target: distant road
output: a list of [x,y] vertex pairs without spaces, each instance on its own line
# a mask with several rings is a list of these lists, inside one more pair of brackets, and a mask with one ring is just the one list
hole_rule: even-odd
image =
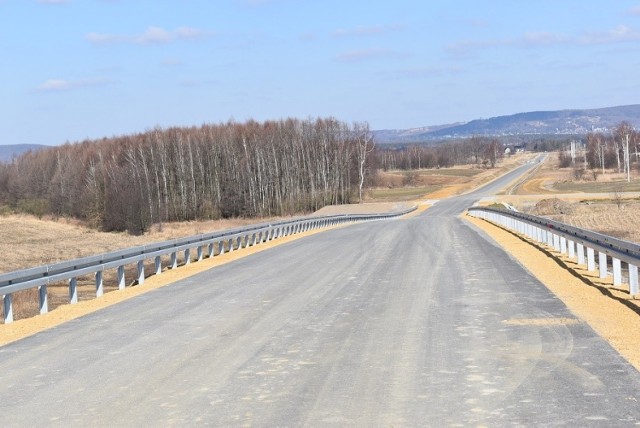
[[631,426],[640,422],[640,374],[545,288],[486,237],[456,216],[479,198],[494,193],[532,166],[527,165],[479,191],[439,202],[418,217],[358,224],[310,236],[202,273],[23,340],[0,348],[0,411],[3,426],[364,426],[549,426]]

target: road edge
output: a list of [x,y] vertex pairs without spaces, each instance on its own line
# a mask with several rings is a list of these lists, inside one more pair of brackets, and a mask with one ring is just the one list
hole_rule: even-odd
[[[554,253],[551,257],[526,239],[483,220],[463,214],[459,218],[485,234],[516,260],[567,306],[572,313],[585,322],[605,340],[630,364],[640,372],[640,355],[637,351],[637,347],[640,342],[640,316],[629,307],[607,296],[594,281],[592,286],[585,285],[585,280],[591,281],[593,275],[578,268],[575,262],[557,257]],[[579,272],[585,279],[581,279],[573,272]]]

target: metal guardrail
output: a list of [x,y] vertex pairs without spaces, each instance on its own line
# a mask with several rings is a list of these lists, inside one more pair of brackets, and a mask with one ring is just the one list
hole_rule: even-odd
[[600,278],[606,278],[610,274],[608,268],[610,259],[614,286],[622,285],[622,263],[626,264],[628,275],[629,294],[634,296],[639,294],[638,275],[638,267],[640,263],[640,244],[619,239],[595,232],[582,229],[556,221],[523,213],[484,207],[473,207],[468,209],[468,213],[472,216],[481,218],[526,236],[540,243],[546,244],[556,251],[577,259],[578,264],[586,265],[588,271],[596,271],[596,265],[595,252],[599,253],[597,263]]
[[218,255],[265,242],[281,237],[349,222],[356,222],[387,219],[402,216],[416,210],[416,206],[402,211],[384,214],[344,215],[309,217],[253,225],[227,230],[145,245],[18,271],[0,274],[0,294],[2,295],[5,324],[13,322],[13,293],[34,288],[38,289],[40,314],[48,313],[48,304],[47,285],[58,282],[69,280],[69,303],[78,303],[77,278],[84,275],[95,274],[96,298],[104,294],[103,271],[110,269],[117,269],[118,289],[125,289],[125,265],[137,263],[136,281],[140,285],[144,283],[145,273],[144,261],[154,259],[155,275],[162,274],[162,256],[169,256],[169,268],[173,269],[178,266],[178,253],[183,252],[183,264],[190,264],[192,257],[191,250],[195,249],[197,253],[197,260]]

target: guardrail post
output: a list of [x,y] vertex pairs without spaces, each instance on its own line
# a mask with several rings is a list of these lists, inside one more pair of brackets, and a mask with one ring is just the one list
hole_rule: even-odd
[[13,318],[13,306],[12,301],[13,299],[12,294],[6,294],[8,295],[3,295],[3,299],[4,319],[4,323],[7,324],[12,323],[14,319]]
[[218,242],[218,255],[221,255],[225,253],[224,242],[224,240]]
[[631,296],[637,296],[640,292],[639,288],[638,271],[638,266],[629,264],[628,266],[629,276],[629,288]]
[[177,252],[171,252],[170,257],[170,268],[172,269],[176,269],[178,264],[177,263]]
[[48,312],[48,301],[47,286],[48,285],[44,284],[38,287],[39,301],[39,308],[40,314],[44,314]]
[[575,245],[574,241],[570,240],[567,240],[568,252],[568,256],[573,259],[575,256]]
[[154,261],[155,275],[160,275],[162,272],[162,265],[161,256],[156,256]]
[[587,270],[590,271],[594,271],[595,269],[595,252],[593,248],[587,247]]
[[553,247],[553,234],[551,231],[547,230],[546,244],[550,247]]
[[585,264],[585,258],[584,245],[580,243],[577,243],[577,254],[578,264],[583,265]]
[[144,260],[139,260],[137,263],[137,277],[138,285],[143,285],[144,283],[145,272],[144,267]]
[[77,282],[77,278],[74,277],[69,279],[69,298],[70,304],[76,304],[78,301]]
[[125,279],[125,267],[126,266],[122,265],[117,267],[117,273],[118,289],[121,290],[125,289],[126,284]]
[[210,258],[214,257],[214,243],[209,243],[208,245],[208,249],[207,254],[208,252],[208,258]]
[[560,236],[556,234],[553,234],[553,247],[555,251],[560,252],[561,247],[560,244]]
[[103,271],[97,271],[95,274],[96,295],[96,297],[100,297],[104,294],[103,281]]
[[622,281],[622,273],[621,262],[618,258],[613,258],[613,286],[617,286],[621,285]]
[[560,237],[560,250],[561,254],[567,254],[567,239],[564,237]]
[[599,277],[600,278],[606,278],[607,274],[608,274],[607,269],[607,257],[606,253],[600,252],[598,252]]
[[189,248],[188,248],[184,250],[184,265],[186,265],[190,264],[191,260],[191,252]]
[[202,245],[199,245],[197,248],[197,261],[202,261],[204,256],[204,250]]

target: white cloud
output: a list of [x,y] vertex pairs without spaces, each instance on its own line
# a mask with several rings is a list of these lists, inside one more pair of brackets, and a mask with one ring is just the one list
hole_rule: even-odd
[[103,78],[98,78],[96,79],[65,80],[59,79],[49,79],[38,86],[38,90],[42,92],[50,92],[71,90],[77,88],[88,87],[103,86],[112,82],[111,80]]
[[640,32],[623,25],[620,25],[615,28],[607,31],[597,32],[586,32],[576,35],[569,35],[560,33],[546,32],[528,32],[516,38],[482,40],[478,41],[474,40],[465,40],[457,42],[448,46],[447,49],[450,53],[458,55],[464,55],[479,50],[498,47],[509,47],[530,48],[544,46],[570,45],[581,46],[615,44],[637,41],[640,41]]
[[149,26],[143,33],[136,35],[128,35],[97,33],[93,32],[85,35],[86,40],[96,44],[123,43],[127,43],[144,45],[151,44],[164,44],[173,42],[178,40],[182,40],[204,38],[212,35],[212,32],[189,27],[179,27],[174,30],[170,31],[161,27],[153,26]]

